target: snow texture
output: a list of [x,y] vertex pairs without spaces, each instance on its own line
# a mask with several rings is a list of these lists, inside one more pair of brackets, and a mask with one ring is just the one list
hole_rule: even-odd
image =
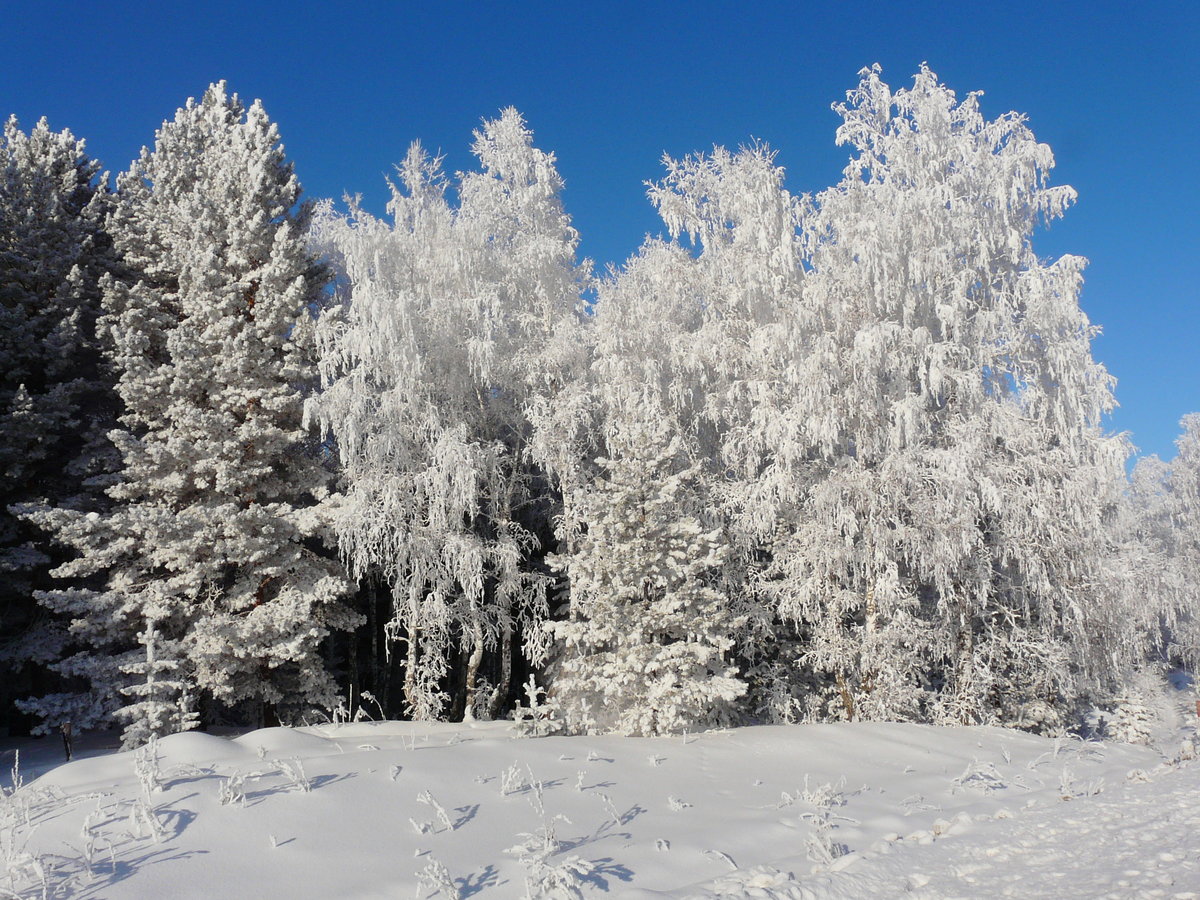
[[82,749],[82,758],[53,769],[50,748],[25,740],[20,748],[25,770],[42,776],[6,793],[0,805],[0,887],[19,897],[192,898],[267,894],[292,898],[491,897],[851,898],[872,896],[1189,897],[1200,891],[1200,850],[1193,838],[1200,821],[1200,771],[1194,717],[1155,736],[1161,748],[1053,739],[985,726],[941,727],[879,723],[755,727],[666,738],[576,737],[514,738],[511,725],[378,722],[259,730],[231,739],[192,731],[152,742],[136,753]]

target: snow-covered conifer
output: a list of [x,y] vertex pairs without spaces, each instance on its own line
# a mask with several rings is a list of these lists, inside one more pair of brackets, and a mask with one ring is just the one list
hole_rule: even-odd
[[701,465],[687,463],[682,445],[661,422],[630,420],[619,441],[620,456],[596,460],[602,472],[589,487],[580,510],[587,528],[562,563],[569,574],[571,593],[570,618],[553,624],[554,636],[563,644],[554,665],[552,707],[568,731],[606,731],[645,736],[699,729],[729,723],[747,686],[727,659],[739,623],[731,614],[727,597],[716,586],[730,549],[720,527],[708,529],[697,516],[704,498],[698,490]]
[[[113,406],[94,337],[100,294],[99,279],[112,263],[103,222],[110,197],[97,163],[86,156],[84,145],[67,131],[53,132],[43,118],[27,135],[13,118],[5,123],[0,141],[0,574],[5,588],[0,593],[0,665],[46,664],[57,660],[68,640],[64,630],[34,601],[34,591],[49,586],[48,572],[57,556],[49,537],[19,517],[20,504],[37,503],[81,507],[94,506],[100,488],[91,480],[99,474],[103,430],[110,424]],[[30,687],[10,672],[4,679],[6,688]],[[12,698],[6,689],[0,689],[0,704]]]
[[[821,362],[810,354],[813,331],[822,327],[820,319],[809,321],[802,301],[805,279],[800,228],[810,205],[807,198],[792,196],[784,186],[784,175],[768,146],[755,144],[732,153],[720,147],[679,160],[664,158],[668,175],[648,192],[668,228],[671,243],[649,242],[601,294],[598,342],[602,385],[622,382],[619,372],[650,389],[697,457],[706,461],[704,477],[713,515],[725,524],[732,550],[720,578],[742,624],[736,647],[749,685],[745,713],[777,720],[792,721],[805,688],[798,678],[796,633],[789,622],[780,618],[770,595],[754,586],[778,535],[781,509],[795,504],[806,483],[800,475],[812,449],[810,431],[795,417],[797,395],[815,380],[808,367]],[[641,328],[613,336],[621,321],[645,323]],[[681,244],[686,236],[700,251],[694,254]]]
[[92,679],[96,714],[106,713],[116,690],[126,694],[127,743],[173,730],[191,721],[188,703],[202,697],[229,705],[250,701],[284,716],[333,701],[334,687],[318,652],[324,636],[355,621],[340,600],[348,586],[338,566],[308,545],[320,526],[318,506],[328,480],[302,423],[303,392],[315,376],[306,344],[326,276],[304,245],[305,210],[297,206],[300,189],[272,124],[258,101],[247,108],[220,82],[161,127],[155,144],[118,181],[119,199],[108,225],[127,272],[105,283],[103,329],[119,379],[123,427],[110,434],[123,458],[119,482],[108,490],[116,506],[105,518],[60,510],[38,512],[34,519],[82,554],[58,570],[63,577],[99,577],[100,586],[52,592],[44,601],[72,618],[72,631],[93,649],[63,663],[63,670]]

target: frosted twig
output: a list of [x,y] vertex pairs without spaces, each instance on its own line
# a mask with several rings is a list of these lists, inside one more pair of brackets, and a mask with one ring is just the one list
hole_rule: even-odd
[[301,761],[297,758],[278,760],[281,773],[301,792],[307,793],[311,792],[312,786],[306,775]]
[[431,807],[435,814],[446,830],[454,830],[454,824],[444,807],[435,799],[429,791],[423,791],[416,797],[417,801]]

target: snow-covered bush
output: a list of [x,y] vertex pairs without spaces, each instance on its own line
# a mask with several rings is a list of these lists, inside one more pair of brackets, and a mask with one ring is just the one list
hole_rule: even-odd
[[1151,744],[1167,724],[1176,725],[1177,714],[1171,707],[1167,684],[1161,671],[1155,668],[1147,667],[1131,673],[1127,678],[1122,692],[1112,700],[1111,718],[1104,732],[1106,736],[1118,741],[1139,744]]

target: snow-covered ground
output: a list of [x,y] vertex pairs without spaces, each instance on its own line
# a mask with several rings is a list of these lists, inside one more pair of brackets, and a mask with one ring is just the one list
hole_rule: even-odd
[[994,728],[864,724],[757,727],[671,738],[519,738],[508,723],[459,725],[380,722],[261,730],[232,739],[199,733],[175,735],[142,754],[99,752],[53,768],[54,743],[25,743],[25,776],[47,770],[0,801],[0,897],[159,898],[289,898],[504,897],[540,896],[860,898],[875,897],[1200,897],[1200,764],[1185,759],[1195,746],[1195,717],[1183,719],[1158,748],[1049,739]]

